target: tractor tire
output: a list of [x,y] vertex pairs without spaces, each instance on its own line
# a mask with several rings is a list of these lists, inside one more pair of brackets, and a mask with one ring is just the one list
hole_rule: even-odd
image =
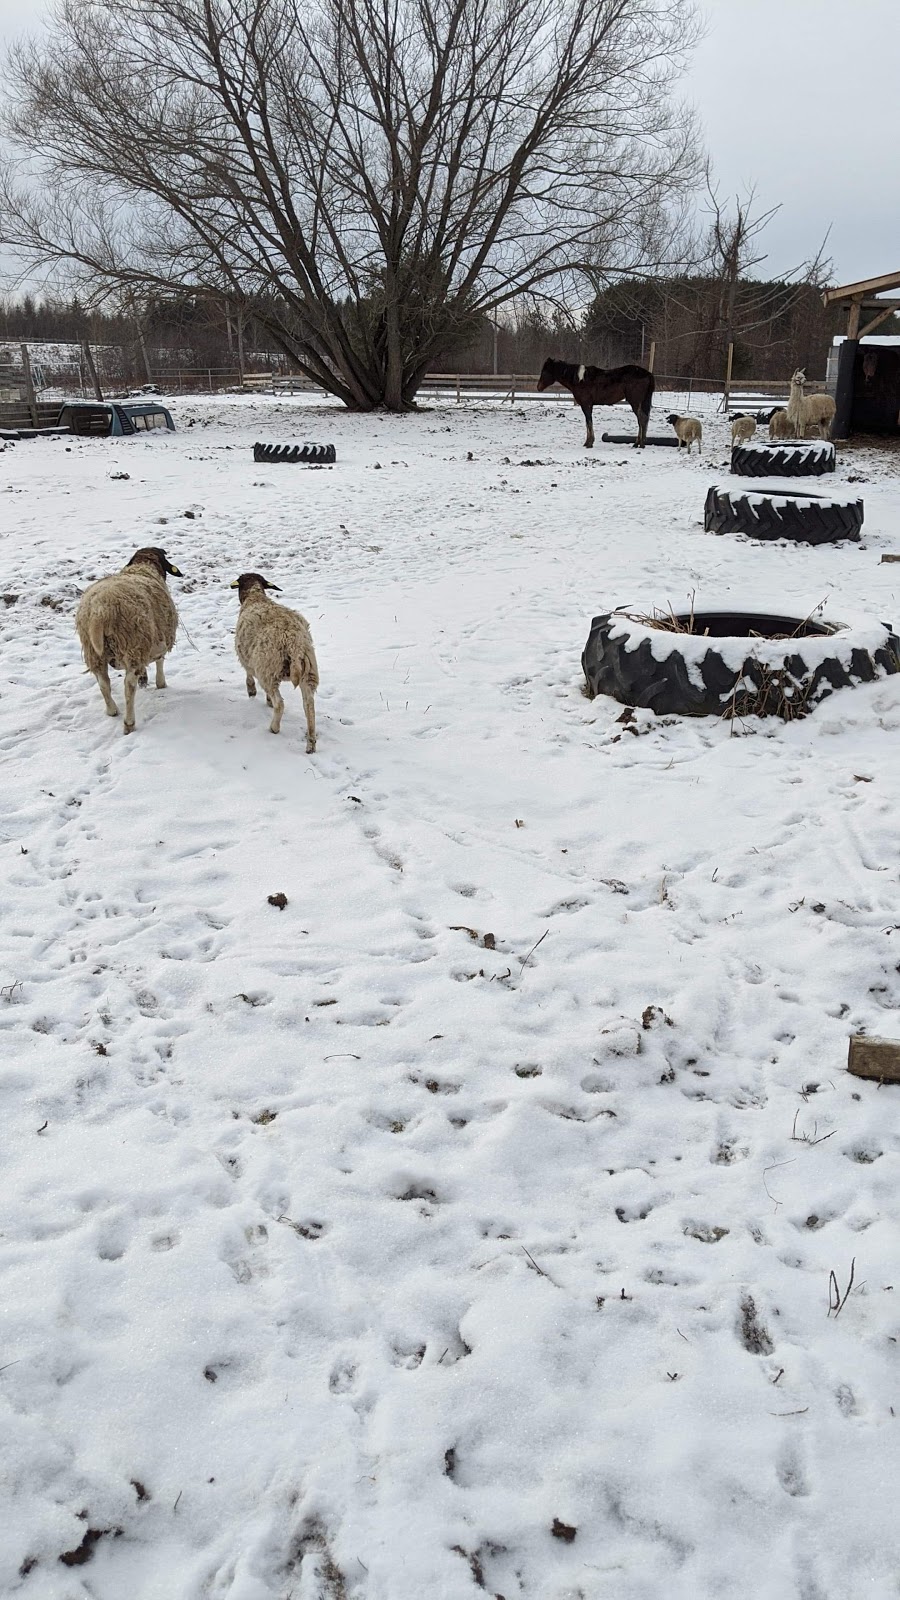
[[835,452],[833,443],[826,440],[779,444],[751,443],[736,445],[732,448],[731,472],[737,475],[751,477],[772,477],[819,476],[835,470]]
[[321,465],[332,464],[336,461],[335,446],[310,443],[300,445],[283,445],[255,443],[253,453],[255,462]]
[[754,613],[695,613],[692,634],[658,630],[618,612],[594,616],[582,659],[588,697],[605,694],[628,706],[646,708],[659,715],[716,716],[776,715],[788,721],[806,714],[834,690],[900,672],[900,640],[888,623],[855,627]]
[[840,501],[805,491],[762,489],[758,492],[713,486],[707,492],[704,514],[704,526],[707,532],[719,534],[743,534],[758,540],[787,540],[815,545],[831,542],[859,541],[865,510],[862,499]]

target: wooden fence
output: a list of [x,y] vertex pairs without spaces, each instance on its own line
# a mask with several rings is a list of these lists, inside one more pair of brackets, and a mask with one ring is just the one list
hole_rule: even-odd
[[[325,394],[323,389],[302,375],[262,372],[241,374],[226,369],[181,367],[156,370],[154,387],[164,394],[266,393],[270,395]],[[538,373],[431,373],[425,375],[418,392],[424,397],[457,402],[481,398],[515,405],[533,399],[572,404],[568,391],[555,387],[542,394],[537,393]],[[656,374],[656,392],[677,396],[677,403],[689,411],[696,396],[717,395],[720,408],[733,411],[742,404],[786,403],[789,383],[744,379],[726,386],[722,380],[693,378],[675,374]],[[92,398],[91,390],[73,374],[71,381],[58,384],[61,393]],[[29,414],[21,419],[24,426],[32,419],[35,403],[43,410],[49,402],[37,397],[29,402],[23,398],[22,405]],[[817,392],[826,387],[820,381],[807,384],[807,392]],[[114,386],[107,384],[108,398],[120,398]],[[130,392],[139,395],[139,385]]]

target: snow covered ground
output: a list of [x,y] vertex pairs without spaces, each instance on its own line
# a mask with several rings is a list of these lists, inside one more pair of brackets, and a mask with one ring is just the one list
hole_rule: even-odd
[[[900,1034],[900,677],[835,695],[801,723],[619,719],[620,705],[582,696],[579,658],[592,614],[614,604],[716,603],[900,617],[900,567],[878,559],[900,548],[900,497],[894,453],[844,452],[837,479],[865,478],[866,524],[860,546],[777,548],[703,533],[702,498],[727,461],[725,423],[709,416],[705,457],[582,445],[581,416],[567,404],[438,406],[408,420],[350,416],[325,403],[247,399],[174,402],[177,436],[21,442],[2,455],[0,1079],[2,1205],[0,1594],[36,1600],[725,1600],[887,1600],[900,1594],[900,1144],[899,1093],[846,1075],[849,1033]],[[78,591],[146,543],[163,544],[186,578],[171,581],[184,625],[164,693],[142,691],[128,740],[82,669],[72,622]],[[245,568],[265,572],[311,620],[322,675],[318,754],[305,756],[301,699],[291,691],[278,740],[233,656],[234,578]],[[253,465],[251,443],[333,438],[340,458],[332,471]],[[828,1315],[830,1272],[842,1291],[854,1282],[840,1315]]]

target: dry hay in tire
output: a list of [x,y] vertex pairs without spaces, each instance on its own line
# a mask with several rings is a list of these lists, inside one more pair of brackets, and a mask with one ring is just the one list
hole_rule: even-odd
[[258,462],[319,465],[332,464],[336,461],[335,446],[307,442],[302,444],[289,445],[285,444],[271,444],[256,442],[253,448],[254,461]]
[[890,625],[864,618],[850,624],[752,612],[714,611],[673,616],[639,617],[622,611],[594,616],[582,660],[588,695],[607,694],[626,705],[643,707],[661,715],[744,717],[751,714],[792,720],[807,715],[819,701],[838,689],[900,672],[900,640]]
[[863,499],[840,499],[806,490],[790,490],[777,487],[743,490],[729,486],[713,486],[708,490],[704,511],[704,528],[717,534],[744,534],[759,540],[787,540],[815,545],[846,540],[858,541],[864,518]]
[[835,448],[829,440],[788,443],[781,445],[750,442],[733,446],[731,458],[731,472],[737,476],[778,478],[804,476],[819,476],[835,471]]

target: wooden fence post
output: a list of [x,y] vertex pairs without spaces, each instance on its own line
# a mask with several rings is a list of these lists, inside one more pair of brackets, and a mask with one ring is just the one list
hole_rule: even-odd
[[36,395],[28,348],[26,343],[21,343],[20,348],[25,381],[26,397],[33,426],[38,427],[38,416]]
[[654,371],[656,341],[652,340],[650,344],[649,356],[648,361],[647,368],[652,374]]
[[103,402],[104,397],[89,342],[85,339],[82,343],[82,349],[86,366],[92,382],[95,397],[99,402]]
[[456,404],[459,405],[461,396],[460,392],[461,390],[460,374],[457,374],[456,379]]
[[727,413],[730,401],[730,394],[732,374],[734,347],[733,343],[729,343],[728,348],[723,409]]

